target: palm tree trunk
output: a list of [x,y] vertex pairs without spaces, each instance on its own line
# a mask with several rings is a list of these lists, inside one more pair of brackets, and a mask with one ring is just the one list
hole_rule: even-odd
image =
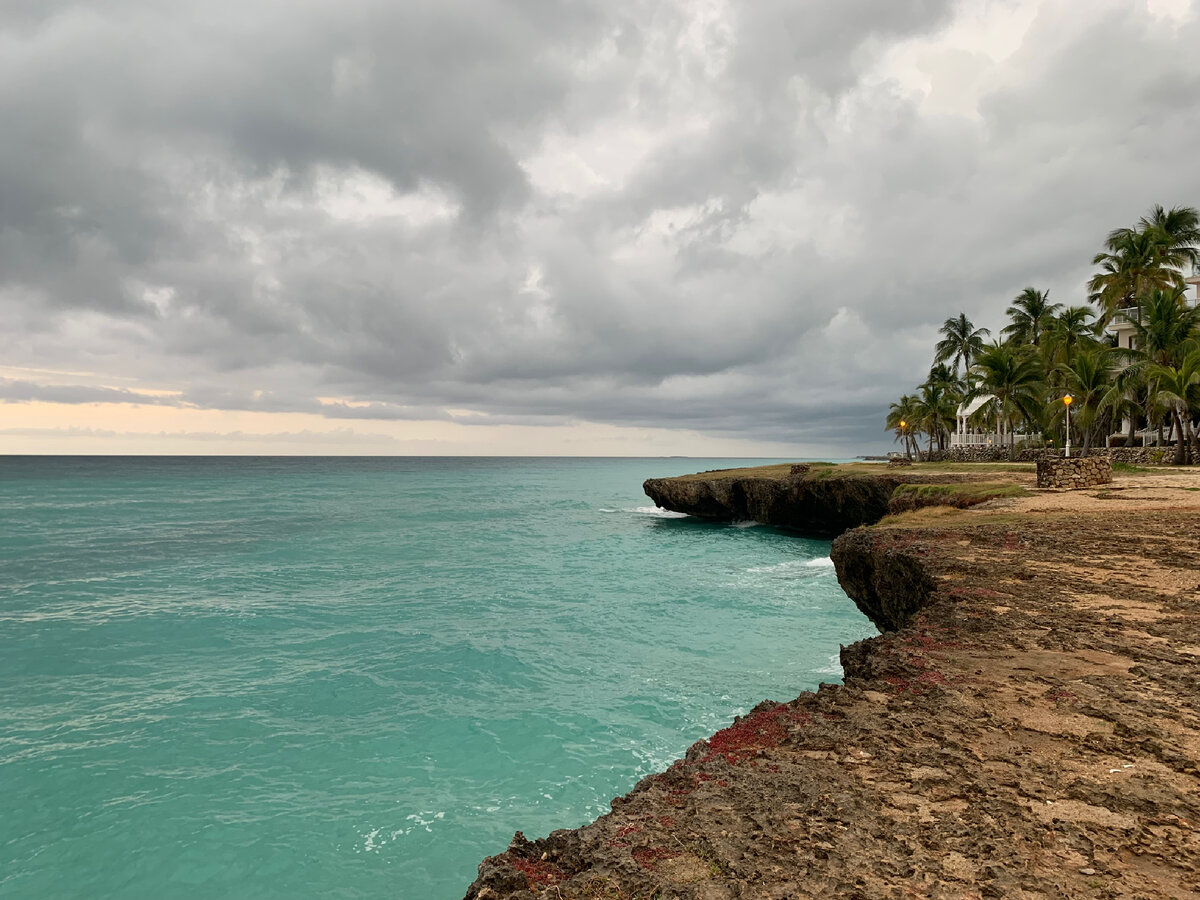
[[1182,419],[1179,409],[1173,406],[1172,411],[1177,435],[1176,448],[1173,463],[1175,465],[1185,465],[1187,462],[1187,449],[1184,437]]

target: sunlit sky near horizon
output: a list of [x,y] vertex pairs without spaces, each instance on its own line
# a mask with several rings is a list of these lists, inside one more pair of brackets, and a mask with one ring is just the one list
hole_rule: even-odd
[[1200,206],[1200,0],[667,0],[407,0],[107,0],[8,0],[0,10],[0,453],[82,453],[638,455],[844,457],[894,448],[882,425],[888,404],[925,377],[940,322],[960,312],[996,330],[1009,300],[1027,285],[1050,290],[1052,301],[1082,304],[1091,258],[1111,228],[1132,224],[1154,204]]

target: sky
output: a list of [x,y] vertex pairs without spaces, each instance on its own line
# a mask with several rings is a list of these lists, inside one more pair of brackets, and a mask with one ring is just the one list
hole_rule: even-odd
[[893,448],[883,424],[888,405],[925,378],[940,323],[960,312],[995,331],[1011,298],[1029,285],[1076,305],[1104,236],[1159,204],[1200,206],[1200,0],[171,0],[4,0],[0,23],[0,453],[151,453],[850,456]]

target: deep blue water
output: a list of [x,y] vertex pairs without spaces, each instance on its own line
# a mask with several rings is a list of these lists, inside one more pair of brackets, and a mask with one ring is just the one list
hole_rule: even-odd
[[783,700],[838,677],[837,647],[875,632],[837,587],[827,545],[766,528],[708,524],[660,514],[640,491],[642,479],[758,461],[654,459],[0,458],[0,896],[67,899],[460,898],[482,857],[501,851],[517,828],[532,837],[592,820],[617,796],[765,697]]

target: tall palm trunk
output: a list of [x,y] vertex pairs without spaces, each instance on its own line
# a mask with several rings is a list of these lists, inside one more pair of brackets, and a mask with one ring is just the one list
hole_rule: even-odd
[[1184,439],[1184,435],[1182,417],[1178,408],[1173,405],[1172,410],[1177,437],[1175,454],[1173,460],[1173,465],[1185,465],[1187,462],[1187,447]]

